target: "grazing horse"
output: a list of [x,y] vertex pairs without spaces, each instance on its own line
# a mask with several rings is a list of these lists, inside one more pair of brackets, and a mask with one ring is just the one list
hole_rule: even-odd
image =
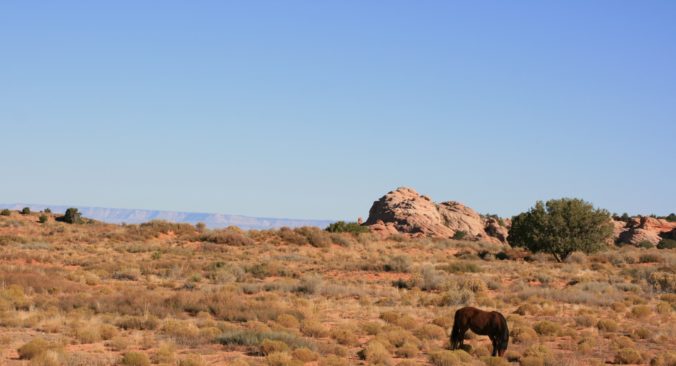
[[507,348],[509,339],[509,332],[506,320],[501,313],[494,311],[488,312],[472,307],[464,307],[456,311],[451,335],[450,339],[451,343],[451,349],[455,350],[462,347],[465,333],[469,329],[479,335],[488,335],[492,343],[493,347],[492,356],[503,356]]

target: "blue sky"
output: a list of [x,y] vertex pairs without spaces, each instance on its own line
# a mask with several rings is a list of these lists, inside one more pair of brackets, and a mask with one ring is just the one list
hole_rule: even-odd
[[0,201],[196,211],[297,218],[355,219],[367,215],[371,202],[395,187],[409,185],[437,200],[459,200],[480,211],[509,216],[528,209],[537,200],[575,196],[616,212],[667,214],[676,210],[674,155],[676,122],[676,1],[601,1],[137,1],[3,1],[0,6]]

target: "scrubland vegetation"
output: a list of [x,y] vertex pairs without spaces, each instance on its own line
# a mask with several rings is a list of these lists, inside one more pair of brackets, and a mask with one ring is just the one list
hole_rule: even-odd
[[[155,222],[139,225],[112,225],[80,220],[75,214],[71,224],[58,220],[50,213],[18,213],[0,214],[0,365],[268,365],[272,366],[303,365],[337,366],[346,365],[557,365],[632,364],[675,365],[676,252],[672,249],[607,248],[590,255],[574,251],[559,262],[549,255],[487,243],[456,240],[410,239],[398,235],[382,240],[345,223],[329,232],[314,228],[284,229],[271,231],[209,230],[201,226]],[[455,309],[467,305],[503,312],[512,332],[506,358],[491,358],[488,338],[469,333],[466,351],[448,351],[448,337]]]

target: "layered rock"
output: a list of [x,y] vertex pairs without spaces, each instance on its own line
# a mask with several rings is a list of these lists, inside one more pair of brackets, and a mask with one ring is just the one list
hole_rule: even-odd
[[656,246],[662,238],[668,238],[676,234],[672,234],[676,231],[676,222],[670,222],[666,220],[643,216],[632,217],[628,222],[614,220],[616,243],[621,244],[625,244],[638,245],[642,243],[649,243]]
[[372,231],[381,234],[391,234],[395,232],[416,236],[421,236],[451,238],[459,236],[459,232],[464,233],[464,239],[484,240],[499,243],[506,243],[508,228],[501,225],[500,221],[495,218],[484,218],[472,209],[458,202],[452,201],[437,203],[427,196],[421,195],[413,189],[405,187],[401,187],[388,193],[372,204],[366,225],[370,226]]

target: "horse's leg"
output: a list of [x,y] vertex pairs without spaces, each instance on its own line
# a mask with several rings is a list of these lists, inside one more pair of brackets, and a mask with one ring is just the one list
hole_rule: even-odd
[[498,355],[498,339],[493,337],[491,337],[492,345],[493,346],[492,355],[494,357]]

